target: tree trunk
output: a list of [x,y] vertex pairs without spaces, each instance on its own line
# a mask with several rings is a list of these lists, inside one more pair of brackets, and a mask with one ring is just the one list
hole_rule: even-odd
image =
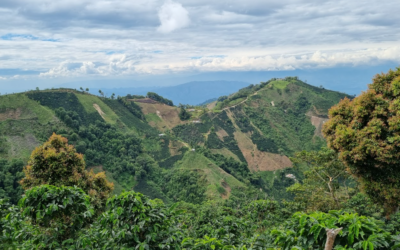
[[329,177],[330,179],[328,183],[327,184],[330,191],[331,195],[337,206],[337,209],[340,209],[340,205],[338,200],[335,195],[335,191],[332,187],[331,184],[333,180],[332,177]]
[[334,246],[334,242],[337,235],[342,229],[343,228],[339,228],[335,229],[326,229],[327,235],[327,240],[325,246],[325,250],[332,250]]

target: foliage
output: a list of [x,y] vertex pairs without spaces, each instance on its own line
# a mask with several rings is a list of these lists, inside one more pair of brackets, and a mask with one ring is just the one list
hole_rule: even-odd
[[212,121],[215,127],[215,131],[223,130],[229,135],[224,137],[224,141],[222,142],[213,131],[211,131],[206,145],[210,148],[220,148],[225,147],[238,156],[238,157],[242,162],[246,162],[242,152],[239,148],[236,140],[235,139],[234,132],[236,131],[231,119],[227,115],[226,111],[223,112],[213,117]]
[[109,199],[108,204],[109,210],[100,217],[89,233],[91,247],[96,249],[100,248],[105,249],[125,248],[146,249],[178,249],[181,238],[177,224],[176,217],[179,211],[176,211],[174,206],[168,208],[160,201],[155,201],[151,200],[139,193],[131,192],[125,192],[117,196],[115,196]]
[[374,219],[363,216],[359,216],[358,214],[332,210],[328,213],[318,212],[314,212],[310,214],[300,213],[295,213],[291,220],[287,221],[284,229],[273,230],[271,233],[276,238],[275,243],[283,249],[292,249],[297,246],[297,249],[323,249],[325,244],[326,238],[325,229],[329,229],[344,228],[336,238],[336,249],[389,249],[392,240],[388,232],[383,231],[381,222]]
[[304,151],[296,153],[290,160],[297,165],[302,164],[306,164],[306,169],[304,173],[305,177],[301,183],[297,182],[292,186],[287,190],[296,194],[296,200],[306,203],[310,211],[327,211],[341,208],[341,204],[350,198],[349,192],[349,176],[344,165],[338,158],[335,152],[326,148],[324,148],[319,151],[308,152]]
[[400,67],[395,71],[391,70],[386,74],[383,73],[374,77],[373,83],[369,85],[369,89],[353,100],[345,99],[335,106],[330,109],[329,114],[330,119],[325,125],[323,131],[327,139],[329,147],[340,153],[339,156],[349,167],[351,173],[361,181],[363,190],[376,202],[384,204],[388,213],[393,213],[398,206],[400,199],[400,172],[398,168],[400,156],[400,105]]
[[25,176],[21,181],[22,187],[26,190],[40,185],[47,184],[57,186],[76,186],[82,188],[86,193],[90,195],[92,203],[97,207],[101,207],[105,204],[106,200],[113,189],[113,184],[106,180],[104,172],[96,174],[85,170],[85,162],[82,155],[77,153],[75,149],[72,145],[68,145],[67,139],[55,134],[53,134],[48,141],[34,150],[29,161],[27,166],[24,169]]
[[236,178],[241,181],[243,181],[250,177],[250,171],[248,168],[247,164],[243,162],[239,162],[233,159],[232,157],[228,158],[220,154],[212,154],[210,150],[208,149],[204,149],[203,154],[208,158],[212,160],[222,169]]
[[175,202],[179,201],[183,201],[188,202],[195,204],[199,204],[205,201],[206,195],[205,197],[206,185],[207,181],[203,175],[194,171],[177,169],[178,170],[172,170],[166,173],[163,177],[163,183],[167,183],[163,188],[163,192],[170,198]]
[[126,96],[126,98],[120,97],[117,98],[117,99],[119,103],[120,103],[130,111],[133,115],[142,120],[146,119],[145,118],[144,115],[141,110],[140,106],[135,103],[136,102],[131,101],[130,102]]
[[68,91],[52,92],[42,91],[36,92],[30,92],[26,94],[30,99],[37,101],[42,105],[46,106],[54,110],[62,107],[67,111],[75,112],[83,124],[87,125],[96,121],[97,120],[101,121],[102,117],[96,112],[90,113],[87,112],[73,91]]
[[[20,200],[19,204],[23,211],[22,215],[30,219],[32,225],[37,226],[39,230],[36,241],[40,246],[53,245],[53,247],[61,245],[64,240],[75,237],[79,230],[83,228],[89,224],[94,211],[90,203],[90,197],[85,194],[80,188],[74,187],[64,187],[66,186],[57,187],[49,185],[41,185],[43,186],[34,187],[26,191],[25,196]],[[46,235],[50,236],[44,237]]]
[[0,199],[9,199],[10,203],[16,204],[21,197],[23,192],[23,190],[18,182],[25,176],[22,171],[24,164],[22,160],[13,160],[9,162],[3,159],[0,159]]
[[192,124],[179,125],[173,128],[172,131],[174,132],[175,136],[190,144],[196,145],[197,144],[201,142],[204,142],[204,137],[200,132],[198,124],[194,124],[190,123]]
[[[118,181],[124,185],[131,182],[133,176],[140,179],[151,173],[155,167],[154,160],[146,154],[144,154],[144,149],[142,144],[142,140],[135,135],[129,134],[125,134],[120,131],[114,126],[97,120],[94,124],[90,124],[88,127],[80,126],[79,129],[74,128],[81,139],[77,145],[80,153],[85,153],[85,158],[88,166],[104,166],[107,170],[112,172]],[[135,126],[141,128],[139,124],[145,124],[144,131],[150,133],[147,141],[156,136],[157,140],[160,140],[154,130],[134,116],[130,116],[138,120]],[[116,100],[110,102],[120,105]]]
[[189,113],[184,105],[180,104],[179,107],[180,108],[179,117],[182,121],[189,120],[191,116],[191,114]]
[[170,106],[174,106],[172,101],[157,94],[153,92],[148,92],[147,95],[147,97],[158,102],[163,103]]

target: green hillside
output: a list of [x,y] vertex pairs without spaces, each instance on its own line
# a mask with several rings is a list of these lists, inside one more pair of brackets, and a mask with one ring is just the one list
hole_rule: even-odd
[[[288,174],[302,175],[297,170],[291,168],[292,164],[288,158],[298,151],[320,149],[325,143],[320,131],[322,125],[326,118],[328,109],[346,95],[336,92],[314,87],[300,81],[296,78],[289,77],[284,79],[275,79],[256,85],[251,85],[228,97],[219,98],[213,110],[193,107],[189,121],[181,121],[179,117],[179,108],[152,101],[119,97],[115,99],[100,97],[70,89],[55,89],[0,96],[0,156],[6,160],[20,159],[26,163],[33,149],[48,139],[52,133],[60,134],[68,139],[84,157],[88,168],[93,168],[96,172],[105,171],[109,179],[116,183],[116,193],[124,190],[137,190],[151,197],[163,199],[166,203],[179,200],[194,201],[227,199],[238,190],[260,190],[279,199],[291,199],[284,190],[293,183],[284,176]],[[184,194],[175,189],[186,189]]]

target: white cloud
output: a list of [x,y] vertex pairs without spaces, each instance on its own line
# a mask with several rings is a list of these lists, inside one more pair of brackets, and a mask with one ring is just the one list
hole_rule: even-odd
[[365,50],[349,50],[345,52],[339,51],[316,51],[312,53],[302,53],[278,55],[268,54],[253,56],[234,54],[223,56],[204,56],[197,59],[193,59],[178,56],[173,59],[166,61],[164,56],[148,58],[142,60],[135,60],[124,54],[114,55],[108,56],[107,60],[103,63],[85,62],[80,63],[70,62],[64,62],[44,73],[39,74],[42,77],[48,78],[71,77],[82,77],[90,75],[96,76],[122,76],[144,74],[160,74],[186,72],[191,71],[204,72],[227,71],[276,71],[302,69],[327,68],[345,65],[350,65],[355,66],[384,63],[390,61],[395,61],[400,62],[400,46],[394,46],[392,47],[371,49]]
[[[378,3],[373,0],[367,0],[362,6],[356,0],[270,0],[225,1],[205,0],[142,0],[129,1],[121,0],[79,0],[63,1],[41,0],[0,0],[0,76],[10,78],[7,69],[31,72],[29,77],[42,71],[41,77],[63,79],[68,77],[97,76],[125,76],[135,74],[161,74],[166,72],[215,71],[277,70],[333,67],[342,64],[374,64],[387,61],[400,62],[400,50],[398,46],[400,39],[400,6],[392,0],[382,0]],[[14,36],[36,37],[41,39],[9,39]],[[192,26],[184,32],[173,32],[188,26]],[[212,57],[212,55],[224,55],[224,57]],[[169,34],[159,35],[157,31]]]
[[168,33],[173,31],[179,29],[183,28],[189,25],[190,21],[189,14],[187,10],[179,3],[175,2],[171,0],[167,0],[161,7],[158,13],[158,16],[161,23],[157,30],[162,33]]

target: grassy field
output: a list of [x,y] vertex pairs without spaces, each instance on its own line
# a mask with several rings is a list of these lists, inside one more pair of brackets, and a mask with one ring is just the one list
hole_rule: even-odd
[[271,85],[275,88],[279,89],[283,89],[286,88],[287,85],[291,83],[290,82],[283,80],[275,80],[277,81],[273,81],[269,84]]
[[15,94],[11,95],[0,96],[0,113],[6,113],[6,109],[19,109],[20,113],[18,119],[28,119],[37,118],[40,123],[44,124],[52,120],[55,114],[49,108],[42,106],[37,102],[28,98],[25,94]]
[[95,107],[96,104],[100,108],[103,113],[101,115],[106,122],[112,124],[116,124],[118,119],[118,117],[111,108],[102,101],[99,97],[86,94],[83,94],[75,93],[79,101],[83,106],[88,113],[91,113],[98,112]]
[[[221,199],[221,188],[225,188],[227,196],[229,197],[230,189],[236,187],[245,187],[245,185],[231,175],[227,173],[216,165],[210,160],[201,154],[194,152],[187,152],[181,161],[179,161],[175,167],[185,169],[189,169],[199,171],[206,175],[208,183],[206,194],[210,199]],[[223,181],[228,184],[228,188],[222,186]]]

